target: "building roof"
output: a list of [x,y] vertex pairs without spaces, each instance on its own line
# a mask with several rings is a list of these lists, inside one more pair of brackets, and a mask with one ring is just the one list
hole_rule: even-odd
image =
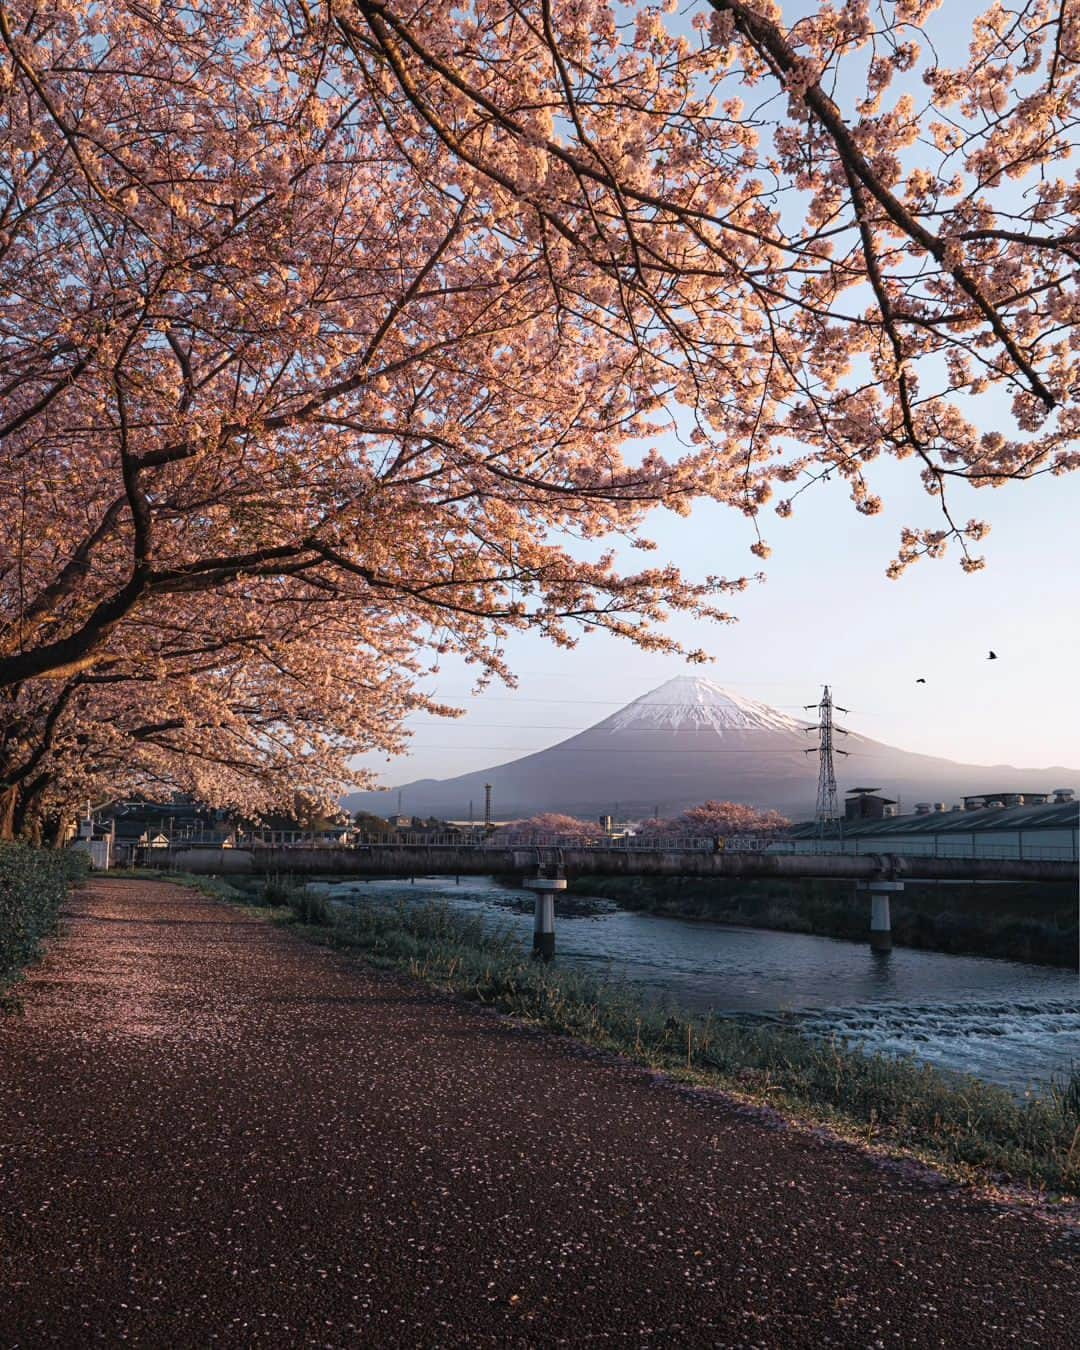
[[[1076,829],[1080,823],[1080,802],[1034,804],[1015,807],[991,807],[960,811],[935,812],[870,819],[846,820],[842,822],[844,838],[859,835],[916,835],[1048,829]],[[793,826],[789,833],[794,838],[816,837],[819,832],[818,822],[812,821]],[[838,835],[838,823],[827,829],[826,834]]]

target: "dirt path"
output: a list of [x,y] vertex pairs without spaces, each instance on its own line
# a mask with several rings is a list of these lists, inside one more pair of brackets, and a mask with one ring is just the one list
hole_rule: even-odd
[[240,911],[164,884],[98,880],[72,902],[69,929],[25,986],[25,1016],[0,1019],[0,1345],[277,1346],[920,1346],[1073,1345],[1080,1299],[1080,1244],[1040,1221],[868,1163],[848,1149],[766,1124],[710,1096],[693,1094],[385,976],[366,973]]

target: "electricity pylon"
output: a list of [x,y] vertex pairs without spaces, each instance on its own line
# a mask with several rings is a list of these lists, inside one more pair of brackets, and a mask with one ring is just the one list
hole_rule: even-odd
[[[823,835],[828,824],[839,819],[838,795],[833,762],[833,752],[847,756],[847,751],[834,748],[833,737],[835,733],[847,735],[847,730],[833,724],[833,711],[848,712],[849,710],[833,704],[829,686],[825,685],[820,703],[813,705],[804,705],[808,709],[815,709],[819,717],[818,723],[805,729],[809,732],[818,731],[819,737],[816,753],[819,757],[819,772],[817,793],[816,814],[819,836]],[[816,752],[811,746],[804,753],[811,754]]]

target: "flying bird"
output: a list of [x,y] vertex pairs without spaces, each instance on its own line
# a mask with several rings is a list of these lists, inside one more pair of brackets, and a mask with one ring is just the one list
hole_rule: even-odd
[[988,656],[987,660],[994,660],[998,659],[996,653],[992,650],[990,650]]
[[918,677],[915,682],[919,684],[926,684],[926,678]]

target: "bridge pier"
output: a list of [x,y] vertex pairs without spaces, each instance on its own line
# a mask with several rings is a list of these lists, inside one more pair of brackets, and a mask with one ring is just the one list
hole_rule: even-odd
[[891,894],[904,891],[904,882],[875,880],[857,883],[857,888],[869,893],[871,904],[870,933],[870,945],[872,950],[887,952],[892,950],[891,908],[890,903]]
[[534,911],[533,957],[546,961],[552,960],[555,953],[554,896],[556,891],[564,891],[568,885],[564,877],[538,876],[524,880],[525,887],[535,892]]

